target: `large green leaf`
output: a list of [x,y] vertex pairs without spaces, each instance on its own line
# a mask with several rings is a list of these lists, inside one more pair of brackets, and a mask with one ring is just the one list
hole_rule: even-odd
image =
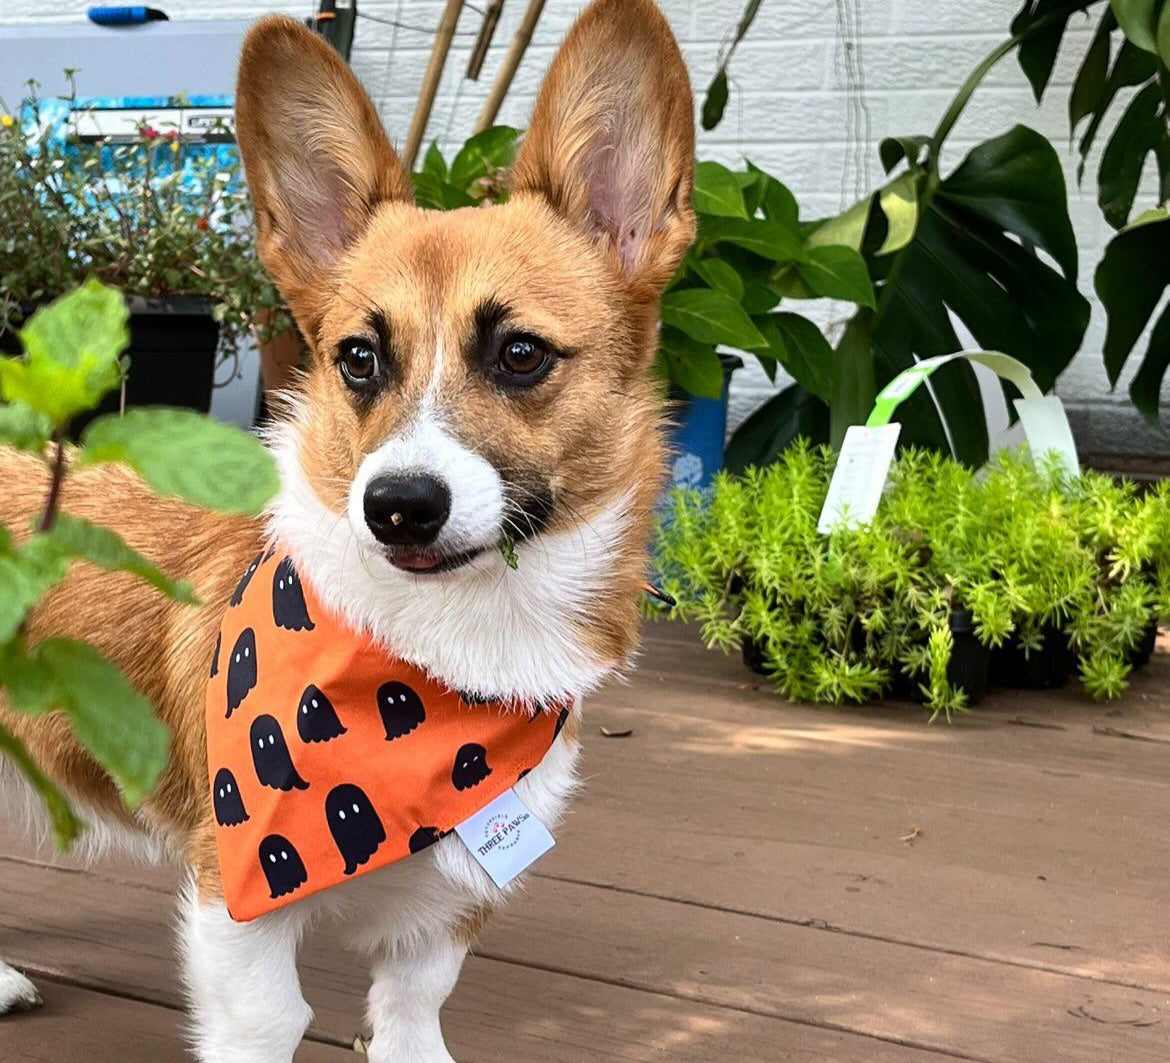
[[[1090,307],[1075,287],[1076,248],[1057,158],[1049,145],[1030,130],[1019,129],[976,148],[928,202],[925,210],[920,200],[915,238],[895,255],[872,260],[879,277],[879,305],[873,328],[877,387],[919,359],[962,349],[951,318],[957,318],[984,348],[1004,350],[1028,364],[1042,387],[1050,386],[1078,348],[1088,321]],[[986,459],[988,443],[982,397],[974,372],[965,363],[940,370],[929,385],[900,408],[904,442],[952,448],[960,459],[975,465]],[[1044,248],[1062,265],[1065,276],[1039,256],[1033,244]]]
[[699,236],[701,245],[711,245],[727,243],[743,248],[773,262],[787,262],[800,259],[805,255],[799,237],[793,230],[778,222],[767,220],[707,217],[700,219]]
[[1154,76],[1157,70],[1156,57],[1138,48],[1128,40],[1124,40],[1118,51],[1095,110],[1091,112],[1091,119],[1078,145],[1080,160],[1078,167],[1078,182],[1082,180],[1084,167],[1105,117],[1118,93],[1129,87],[1142,84]]
[[851,247],[828,245],[808,248],[806,259],[797,263],[797,274],[819,296],[843,300],[871,307],[875,305],[873,287],[864,261],[859,253]]
[[749,204],[753,209],[751,213],[758,209],[766,220],[775,222],[792,232],[796,232],[799,220],[799,208],[795,197],[787,187],[774,177],[766,173],[749,160],[747,164],[748,172],[756,175],[754,199]]
[[1158,22],[1156,38],[1158,56],[1163,67],[1170,68],[1170,3],[1164,3]]
[[676,289],[666,293],[661,300],[661,320],[701,343],[722,344],[739,349],[750,350],[765,347],[767,343],[738,301],[725,293],[707,289]]
[[414,175],[413,186],[416,204],[427,209],[448,210],[477,205],[477,201],[464,190],[435,175],[423,172]]
[[766,354],[777,362],[799,383],[818,398],[827,401],[833,396],[837,373],[833,350],[819,328],[805,317],[791,313],[775,313],[756,319],[760,330],[767,340],[768,347],[759,353]]
[[943,182],[941,194],[974,215],[1047,251],[1061,267],[1066,277],[1075,282],[1078,264],[1075,234],[1068,214],[1065,181],[1059,157],[1047,138],[1027,127],[1018,124],[1009,132],[977,146],[950,177]]
[[743,193],[734,174],[723,165],[712,161],[702,161],[695,166],[693,198],[695,210],[700,213],[722,217],[748,218]]
[[22,358],[0,358],[0,399],[24,404],[59,426],[96,405],[105,394],[117,387],[122,377],[118,358],[128,343],[127,312],[121,293],[92,280],[36,312],[19,332],[25,353]]
[[814,443],[828,442],[829,409],[824,402],[798,384],[793,384],[779,392],[755,410],[739,427],[730,439],[724,455],[724,466],[730,473],[738,473],[750,465],[765,465],[771,463],[797,438],[804,438]]
[[1137,47],[1148,52],[1155,52],[1157,47],[1156,36],[1157,17],[1160,0],[1110,0],[1110,5],[1119,24],[1128,39]]
[[730,263],[720,258],[702,258],[691,261],[690,269],[713,289],[722,291],[738,301],[742,299],[745,293],[745,286],[742,277]]
[[279,485],[274,463],[254,435],[186,410],[141,408],[128,410],[123,416],[108,415],[95,419],[85,431],[78,465],[120,461],[132,467],[158,494],[178,496],[194,504],[227,513],[257,514],[274,495]]
[[511,164],[521,130],[506,126],[494,126],[470,138],[464,145],[451,163],[448,182],[460,190],[467,191],[473,182]]
[[[119,784],[128,803],[135,806],[150,792],[166,764],[170,735],[149,704],[105,656],[88,644],[65,639],[45,639],[28,651],[23,666],[27,676],[22,683],[6,684],[14,707],[19,711],[42,711],[48,705],[67,713],[77,738]],[[31,706],[21,697],[24,691],[35,691],[35,700]],[[5,663],[5,674],[11,667],[12,649]]]
[[1170,362],[1170,303],[1164,309],[1151,332],[1149,344],[1141,365],[1130,386],[1130,395],[1137,409],[1151,421],[1158,424],[1161,392],[1164,378]]
[[891,254],[907,246],[914,236],[917,227],[919,199],[921,194],[923,178],[920,173],[907,172],[901,175],[881,189],[878,194],[878,203],[887,223],[887,234],[876,254],[880,255]]
[[1161,92],[1157,83],[1150,83],[1133,98],[1116,127],[1103,153],[1098,174],[1098,201],[1106,220],[1116,229],[1122,228],[1128,221],[1147,158],[1167,137],[1161,114]]
[[670,380],[684,391],[696,397],[715,399],[721,398],[724,379],[723,367],[713,344],[700,342],[669,326],[662,328],[658,352],[664,363]]
[[1089,48],[1079,69],[1069,96],[1069,123],[1070,133],[1075,133],[1076,128],[1084,118],[1096,112],[1102,103],[1108,78],[1111,49],[1111,35],[1116,26],[1111,10],[1106,9],[1102,16]]
[[1074,11],[1088,7],[1093,0],[1025,0],[1023,7],[1011,24],[1012,36],[1024,36],[1017,51],[1017,59],[1032,87],[1036,101],[1040,102],[1048,84],[1068,21]]
[[55,551],[34,539],[14,553],[0,554],[0,645],[6,643],[16,635],[29,612],[47,591],[64,579],[68,571],[68,562]]
[[0,405],[0,445],[36,452],[42,451],[48,442],[53,430],[53,425],[47,416],[25,405]]
[[422,172],[443,181],[448,178],[448,167],[443,155],[436,141],[432,141],[424,157],[422,168]]
[[171,598],[187,604],[196,604],[197,600],[188,584],[172,579],[145,557],[131,547],[113,530],[67,514],[58,514],[51,529],[41,537],[44,541],[42,547],[58,553],[62,559],[84,561],[107,571],[121,571],[135,575]]
[[1110,241],[1096,273],[1096,291],[1107,312],[1108,322],[1104,350],[1106,370],[1111,383],[1115,385],[1130,354],[1170,284],[1170,214],[1163,208],[1143,214]]

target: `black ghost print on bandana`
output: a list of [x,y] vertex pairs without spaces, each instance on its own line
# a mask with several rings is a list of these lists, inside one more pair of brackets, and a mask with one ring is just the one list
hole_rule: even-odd
[[271,788],[287,792],[292,789],[305,790],[309,784],[300,777],[293,763],[278,721],[270,714],[262,714],[253,721],[250,730],[250,746],[257,777],[260,783]]
[[469,743],[461,747],[456,755],[452,773],[452,781],[455,788],[461,791],[476,786],[492,773],[486,759],[486,750],[481,744]]
[[555,741],[563,729],[570,715],[570,711],[567,707],[560,710],[554,730],[553,740]]
[[425,721],[426,715],[422,701],[414,690],[402,682],[392,681],[384,684],[377,690],[377,702],[387,741],[392,741],[410,733]]
[[430,826],[422,826],[413,832],[408,843],[410,853],[414,854],[423,851],[438,842],[445,834],[436,827]]
[[239,605],[248,586],[252,577],[262,561],[262,554],[257,554],[250,564],[239,581],[229,600],[229,605],[234,607]]
[[308,614],[303,592],[298,576],[291,560],[286,557],[277,565],[273,578],[273,615],[276,626],[292,631],[313,630],[314,625]]
[[325,808],[328,824],[336,845],[345,862],[344,873],[351,876],[360,865],[365,864],[387,838],[384,826],[366,795],[358,786],[351,784],[342,784],[331,790],[326,799]]
[[212,788],[213,807],[216,820],[220,826],[236,826],[245,822],[249,819],[236,781],[231,771],[222,767],[216,774]]
[[297,851],[287,839],[277,834],[272,834],[265,837],[259,847],[259,861],[268,884],[271,898],[275,899],[293,892],[305,884],[308,878],[304,863]]
[[227,719],[257,684],[257,667],[255,634],[252,628],[246,628],[239,636],[232,650],[228,665],[227,686]]
[[326,742],[345,734],[347,729],[342,725],[331,702],[317,686],[310,684],[301,696],[297,714],[297,728],[299,737],[305,742]]
[[222,632],[218,632],[212,657],[210,676],[212,678],[216,677],[219,672],[219,658],[221,649],[222,637]]

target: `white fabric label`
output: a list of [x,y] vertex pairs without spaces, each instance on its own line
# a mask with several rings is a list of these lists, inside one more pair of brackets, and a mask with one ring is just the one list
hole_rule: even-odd
[[523,802],[511,788],[454,829],[475,859],[489,875],[498,887],[502,888],[555,846],[555,841],[549,830]]
[[824,535],[839,527],[858,527],[868,524],[876,513],[894,455],[901,427],[898,422],[881,426],[852,426],[848,428],[818,522],[818,531]]

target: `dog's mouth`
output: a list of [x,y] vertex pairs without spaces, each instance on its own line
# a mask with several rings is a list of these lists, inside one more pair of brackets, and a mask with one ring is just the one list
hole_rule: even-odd
[[415,575],[428,575],[451,572],[468,564],[486,551],[486,546],[452,554],[446,554],[431,550],[418,550],[399,548],[388,549],[385,555],[390,564],[402,571]]

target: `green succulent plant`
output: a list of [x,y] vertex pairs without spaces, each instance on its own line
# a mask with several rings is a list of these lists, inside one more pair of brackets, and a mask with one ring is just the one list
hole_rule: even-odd
[[832,451],[799,443],[783,453],[773,465],[734,476],[722,473],[708,492],[677,490],[663,513],[655,557],[663,588],[678,602],[670,615],[697,622],[707,645],[732,651],[746,643],[768,671],[778,692],[789,698],[827,703],[862,702],[888,694],[907,681],[936,716],[966,709],[966,694],[948,679],[954,644],[951,615],[969,613],[976,638],[989,649],[1009,644],[1026,655],[1041,649],[1047,637],[1067,638],[1078,658],[1081,680],[1093,698],[1116,698],[1125,690],[1135,654],[1153,624],[1170,616],[1170,490],[1162,484],[1143,494],[1132,484],[1090,472],[1070,480],[1054,465],[1035,466],[1025,453],[1004,453],[979,473],[936,451],[908,449],[895,461],[886,495],[872,524],[820,534],[816,527],[836,457]]

